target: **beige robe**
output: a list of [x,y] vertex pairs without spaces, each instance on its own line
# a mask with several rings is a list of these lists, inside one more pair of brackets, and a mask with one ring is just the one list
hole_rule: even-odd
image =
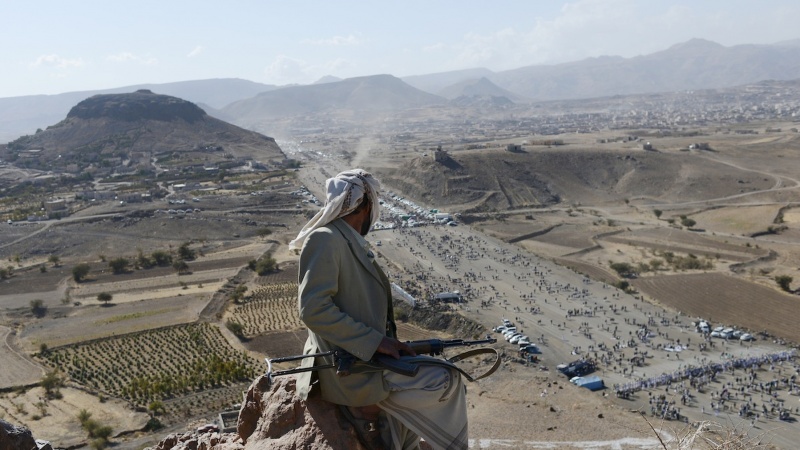
[[[299,303],[300,319],[308,326],[309,334],[303,352],[307,354],[324,352],[341,348],[362,360],[370,360],[385,335],[394,336],[394,322],[390,316],[391,296],[389,281],[377,265],[370,261],[366,249],[361,246],[355,231],[344,220],[338,219],[325,226],[318,228],[308,236],[301,253],[299,273]],[[352,406],[363,406],[375,404],[387,398],[389,393],[381,371],[338,377],[334,369],[315,372],[320,380],[323,398],[333,403]],[[312,372],[298,374],[298,392],[302,398],[306,399],[312,383]],[[303,360],[302,367],[331,362],[332,358],[328,357],[326,361],[315,361],[313,357]]]

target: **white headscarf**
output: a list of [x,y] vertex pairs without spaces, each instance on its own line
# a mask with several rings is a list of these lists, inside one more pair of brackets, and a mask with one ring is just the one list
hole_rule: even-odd
[[325,225],[338,218],[348,215],[358,207],[365,195],[367,196],[372,205],[371,214],[371,223],[375,224],[380,217],[378,191],[381,183],[370,174],[362,169],[353,169],[339,173],[334,177],[326,180],[327,194],[325,205],[301,230],[296,238],[289,243],[289,250],[301,248],[308,235],[316,229]]

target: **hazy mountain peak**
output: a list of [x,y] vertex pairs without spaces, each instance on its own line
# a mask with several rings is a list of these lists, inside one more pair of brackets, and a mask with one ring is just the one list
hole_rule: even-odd
[[338,77],[330,75],[327,75],[322,77],[313,83],[311,84],[322,84],[335,82],[342,81],[342,79]]
[[670,47],[667,51],[679,50],[693,50],[712,51],[716,51],[725,48],[724,46],[715,42],[708,40],[700,38],[693,38],[688,41],[681,43],[676,44]]

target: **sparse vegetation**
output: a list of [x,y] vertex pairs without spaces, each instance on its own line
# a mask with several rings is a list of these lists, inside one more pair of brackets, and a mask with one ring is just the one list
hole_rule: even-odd
[[793,277],[786,275],[777,275],[774,279],[778,285],[781,289],[787,292],[791,292],[791,284],[793,280]]
[[91,269],[90,265],[86,263],[81,263],[73,267],[72,271],[73,279],[79,283],[85,279]]
[[130,263],[128,259],[123,257],[119,257],[111,260],[108,264],[114,274],[122,274],[126,272]]
[[271,252],[267,253],[267,254],[256,260],[252,260],[248,263],[248,267],[259,275],[262,276],[274,271],[278,269],[277,261],[274,258]]
[[44,387],[46,397],[49,399],[57,399],[62,397],[60,390],[64,383],[64,381],[56,370],[48,371],[40,383],[43,389]]
[[39,299],[35,299],[30,301],[30,305],[31,311],[35,316],[40,318],[44,316],[47,312],[47,308],[43,300]]
[[624,262],[615,262],[617,263],[612,262],[609,267],[623,277],[630,277],[636,273],[632,265],[628,263]]
[[190,248],[190,242],[185,242],[179,246],[178,251],[178,256],[181,260],[188,261],[196,259],[196,252]]
[[113,298],[112,294],[106,292],[102,292],[97,295],[97,300],[103,302],[107,305]]
[[172,265],[173,269],[180,275],[189,273],[189,267],[187,262],[182,259],[178,260],[176,260]]

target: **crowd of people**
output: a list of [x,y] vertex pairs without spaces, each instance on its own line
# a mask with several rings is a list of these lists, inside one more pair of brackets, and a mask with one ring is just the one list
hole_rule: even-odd
[[[622,298],[626,294],[603,283],[582,276],[579,282],[569,282],[553,276],[553,269],[537,257],[472,234],[464,234],[439,225],[425,227],[397,228],[390,231],[396,246],[412,255],[415,262],[409,266],[399,266],[391,275],[404,289],[419,300],[430,300],[440,292],[459,292],[464,300],[460,307],[478,314],[499,313],[505,317],[512,311],[518,325],[530,326],[527,332],[535,340],[543,342],[546,333],[563,342],[575,342],[579,336],[586,345],[569,345],[566,349],[569,354],[591,362],[609,378],[621,380],[612,389],[619,398],[633,399],[638,391],[654,392],[663,388],[674,391],[665,397],[649,395],[648,404],[653,415],[667,419],[685,418],[682,408],[691,407],[706,412],[738,412],[744,417],[788,417],[791,408],[783,407],[777,392],[800,394],[794,382],[797,369],[795,352],[779,352],[712,361],[709,352],[717,348],[732,349],[733,343],[715,341],[707,335],[695,334],[689,319],[679,313],[669,312],[643,301],[642,297],[630,297],[633,303]],[[778,376],[776,372],[764,368],[779,363],[787,383],[771,381],[735,382],[707,409],[697,397],[704,391],[710,392],[721,383],[720,376],[729,377],[729,370],[748,371],[753,377],[766,370],[762,377]],[[681,370],[668,370],[656,376],[646,376],[645,372],[671,359]],[[750,399],[753,394],[762,395],[762,385],[767,397],[761,402]],[[741,344],[745,350],[753,344]]]

